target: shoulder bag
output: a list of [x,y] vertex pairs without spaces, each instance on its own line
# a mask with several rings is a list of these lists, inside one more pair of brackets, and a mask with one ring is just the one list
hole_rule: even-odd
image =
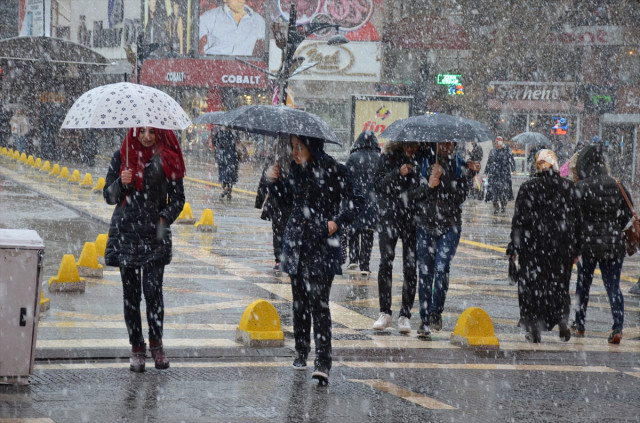
[[629,224],[625,227],[624,232],[624,237],[628,256],[631,256],[637,252],[640,248],[640,223],[637,215],[627,195],[620,182],[616,178],[616,182],[627,204],[631,211],[633,216]]

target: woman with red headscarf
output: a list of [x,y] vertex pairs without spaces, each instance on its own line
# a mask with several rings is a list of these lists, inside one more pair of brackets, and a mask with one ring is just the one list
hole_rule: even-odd
[[171,225],[181,212],[185,202],[183,182],[185,167],[179,143],[173,131],[146,127],[129,130],[121,149],[115,152],[111,160],[103,193],[106,203],[116,206],[111,220],[105,256],[105,264],[120,268],[123,287],[124,315],[132,351],[129,368],[135,372],[143,372],[145,368],[146,346],[143,333],[140,309],[141,297],[144,292],[149,333],[150,350],[157,369],[169,368],[169,361],[164,353],[162,343],[164,309],[162,289],[164,266],[170,263],[172,255]]

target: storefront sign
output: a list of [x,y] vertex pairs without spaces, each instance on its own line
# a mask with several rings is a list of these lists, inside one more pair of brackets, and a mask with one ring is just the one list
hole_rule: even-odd
[[534,41],[541,44],[564,45],[580,45],[584,46],[595,45],[623,45],[627,44],[625,41],[630,38],[635,38],[633,33],[630,33],[628,29],[618,26],[595,26],[567,27],[560,31],[551,31],[547,33],[540,34],[537,40],[530,40],[529,33],[519,32],[509,33],[505,35],[502,28],[492,26],[480,28],[479,32],[484,33],[490,42],[494,42],[498,39],[498,35],[502,35],[502,40],[513,44],[520,43],[530,43]]
[[[262,89],[267,87],[267,80],[264,74],[258,70],[234,60],[179,59],[148,59],[144,62],[141,74],[141,83],[154,86],[172,85],[181,86],[220,87],[256,88]],[[261,68],[267,67],[264,62],[257,61],[252,63]]]
[[573,106],[578,111],[584,110],[584,103],[575,98],[575,83],[544,83],[528,82],[508,81],[504,82],[494,81],[488,86],[489,96],[488,105],[490,109],[528,110],[549,111],[561,111],[568,110]]
[[388,96],[377,96],[355,95],[352,98],[352,141],[355,141],[361,132],[368,130],[374,132],[381,144],[385,141],[378,136],[390,125],[397,120],[409,117],[410,113],[410,106],[412,97]]

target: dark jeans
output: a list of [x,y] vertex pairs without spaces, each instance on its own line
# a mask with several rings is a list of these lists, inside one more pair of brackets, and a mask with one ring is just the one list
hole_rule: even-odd
[[420,305],[420,316],[423,322],[428,322],[429,314],[442,314],[449,285],[449,278],[450,264],[456,252],[461,235],[461,227],[454,227],[442,235],[438,236],[431,236],[423,227],[417,226],[417,249],[419,276],[418,288]]
[[145,343],[142,328],[140,306],[142,293],[144,293],[146,305],[146,315],[149,328],[149,340],[158,342],[162,341],[163,331],[164,307],[162,290],[164,265],[157,263],[150,263],[140,268],[129,268],[121,267],[120,271],[123,285],[124,313],[125,321],[129,335],[130,345],[138,346]]
[[370,271],[369,267],[374,237],[374,230],[360,229],[349,234],[349,262],[359,264],[360,271]]
[[273,233],[272,238],[275,260],[278,264],[281,260],[283,239],[284,233],[286,225],[286,220],[282,222],[278,219],[272,219],[271,224]]
[[396,227],[389,224],[379,232],[379,244],[381,257],[378,278],[378,283],[380,312],[386,313],[391,315],[392,295],[392,269],[395,256],[395,250],[398,239],[402,239],[403,249],[403,277],[402,304],[399,315],[411,318],[411,311],[415,298],[417,280],[416,269],[416,237],[415,226],[411,225]]
[[310,341],[311,323],[312,319],[315,342],[315,366],[322,365],[330,369],[332,364],[332,348],[331,344],[332,334],[332,325],[329,304],[330,291],[334,275],[318,275],[310,276],[301,265],[297,275],[290,275],[293,298],[293,325],[296,351],[306,356],[310,350]]
[[620,288],[620,275],[624,259],[614,259],[610,260],[591,258],[583,256],[581,266],[579,267],[578,280],[576,288],[576,295],[579,301],[575,319],[577,327],[581,329],[585,327],[586,312],[589,299],[589,292],[592,284],[595,268],[599,265],[604,285],[607,292],[613,319],[612,331],[622,331],[624,323],[624,300],[622,292]]

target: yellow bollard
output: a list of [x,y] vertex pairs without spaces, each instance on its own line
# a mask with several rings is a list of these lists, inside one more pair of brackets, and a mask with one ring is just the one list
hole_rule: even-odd
[[34,163],[33,166],[34,168],[39,169],[42,167],[42,159],[40,158],[36,158]]
[[76,264],[78,269],[79,275],[85,277],[90,277],[103,278],[103,266],[98,261],[98,256],[95,242],[86,242]]
[[454,330],[449,340],[452,344],[470,348],[490,350],[495,350],[499,349],[499,342],[495,334],[492,322],[487,312],[478,307],[470,307],[462,313],[457,322]]
[[33,155],[29,155],[27,159],[26,160],[26,164],[30,166],[33,166],[35,162],[34,159]]
[[105,186],[105,178],[103,177],[99,177],[97,181],[95,186],[93,187],[93,191],[96,192],[101,193],[103,190]]
[[56,163],[51,170],[49,174],[50,176],[54,176],[59,175],[61,171],[60,169],[60,165]]
[[15,160],[19,160],[20,158],[20,154],[18,150],[15,150],[13,153],[13,157]]
[[42,165],[41,169],[40,167],[40,172],[50,172],[52,171],[50,161],[46,160]]
[[93,179],[91,174],[87,172],[84,177],[84,178],[80,183],[80,187],[85,188],[91,189],[92,188],[94,184]]
[[85,279],[79,276],[78,271],[74,257],[72,254],[65,254],[62,259],[60,267],[57,276],[49,279],[49,292],[74,291],[85,292]]
[[246,346],[253,347],[284,347],[284,337],[279,316],[274,306],[270,303],[264,300],[256,300],[245,309],[236,332],[236,341]]
[[2,155],[7,155],[8,149],[5,147],[3,147],[0,151]]
[[107,240],[108,238],[108,234],[99,234],[96,239],[95,241],[96,251],[98,256],[103,258],[105,253]]
[[58,176],[57,175],[57,179],[69,179],[71,175],[70,174],[68,168],[65,166],[64,168],[63,166]]
[[41,290],[40,303],[40,312],[44,312],[50,309],[50,299],[44,297],[44,293],[42,288]]
[[195,219],[193,215],[190,203],[186,202],[185,202],[184,206],[181,212],[177,218],[175,223],[184,224],[193,224],[195,223]]
[[26,153],[23,152],[19,157],[18,161],[19,160],[22,164],[23,162],[23,164],[27,162],[27,157]]
[[213,213],[211,209],[204,209],[199,221],[196,223],[194,225],[197,230],[204,231],[208,231],[217,232],[217,226],[214,222]]
[[77,169],[73,171],[69,177],[68,180],[70,183],[80,183],[81,181],[80,173]]

